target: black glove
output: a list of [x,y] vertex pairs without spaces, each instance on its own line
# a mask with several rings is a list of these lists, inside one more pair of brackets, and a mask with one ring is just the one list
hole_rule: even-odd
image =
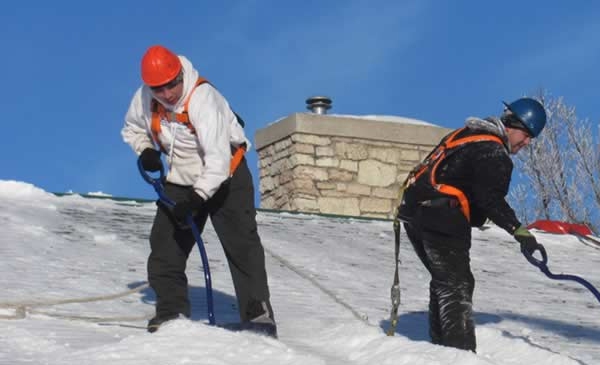
[[514,233],[514,237],[520,244],[522,252],[531,255],[540,247],[536,240],[534,236],[524,226],[520,226]]
[[139,157],[139,162],[140,160],[142,166],[145,171],[155,172],[160,170],[163,166],[161,158],[161,152],[153,148],[145,148]]
[[176,202],[176,203],[173,209],[173,214],[177,220],[181,222],[185,222],[188,215],[192,214],[193,215],[198,212],[203,208],[205,201],[202,197],[193,191],[191,191],[189,195],[186,199]]

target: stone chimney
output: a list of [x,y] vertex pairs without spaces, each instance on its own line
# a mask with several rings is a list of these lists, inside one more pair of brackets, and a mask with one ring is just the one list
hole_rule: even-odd
[[357,116],[326,114],[331,107],[331,99],[323,96],[314,96],[306,100],[308,113],[294,113],[258,131],[255,136],[255,144],[259,159],[261,208],[300,212],[391,219],[398,204],[398,192],[409,171],[422,160],[449,130],[429,123],[408,118],[379,116],[369,118]]

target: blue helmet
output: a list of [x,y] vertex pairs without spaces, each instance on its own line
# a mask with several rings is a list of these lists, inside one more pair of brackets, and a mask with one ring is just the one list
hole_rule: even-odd
[[506,107],[521,123],[530,134],[534,138],[538,136],[545,126],[547,119],[546,112],[542,104],[535,99],[524,97],[517,100],[509,104],[510,103],[502,102]]

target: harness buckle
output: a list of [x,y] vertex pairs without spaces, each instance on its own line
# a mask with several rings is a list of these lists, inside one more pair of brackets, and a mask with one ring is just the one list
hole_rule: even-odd
[[455,208],[460,206],[460,205],[459,201],[455,198],[449,197],[439,197],[441,198],[436,198],[422,201],[418,202],[418,204],[424,207],[430,207],[434,208],[447,207]]

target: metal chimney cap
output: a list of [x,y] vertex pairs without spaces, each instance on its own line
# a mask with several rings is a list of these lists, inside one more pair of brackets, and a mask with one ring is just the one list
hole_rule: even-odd
[[327,110],[332,107],[332,101],[330,97],[324,96],[313,96],[306,99],[307,109],[317,114],[326,114]]

